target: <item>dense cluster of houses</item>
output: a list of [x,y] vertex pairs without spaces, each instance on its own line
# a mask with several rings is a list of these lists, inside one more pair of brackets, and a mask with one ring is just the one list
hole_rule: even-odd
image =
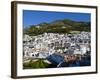
[[77,34],[76,33],[74,34],[66,34],[50,33],[45,33],[40,35],[34,36],[24,35],[23,38],[23,53],[25,58],[45,58],[53,54],[62,55],[60,56],[74,54],[79,54],[83,55],[86,54],[86,53],[91,51],[91,45],[90,47],[91,39],[91,33],[89,32],[82,32]]

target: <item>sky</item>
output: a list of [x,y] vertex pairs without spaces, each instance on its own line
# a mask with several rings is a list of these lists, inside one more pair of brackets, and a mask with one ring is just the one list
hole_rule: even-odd
[[89,22],[91,17],[90,13],[82,13],[68,12],[58,12],[44,11],[39,11],[27,10],[23,10],[23,26],[25,27],[29,27],[31,25],[35,25],[45,22],[49,23],[54,21],[57,20],[69,19],[75,21],[80,21]]

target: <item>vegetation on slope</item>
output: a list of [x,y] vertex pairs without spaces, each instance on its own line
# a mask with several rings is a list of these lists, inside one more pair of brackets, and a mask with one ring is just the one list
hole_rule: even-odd
[[35,36],[41,34],[45,33],[43,32],[52,33],[70,33],[72,31],[85,31],[90,32],[91,28],[90,27],[90,22],[78,22],[67,19],[63,19],[65,20],[57,20],[50,23],[46,23],[44,22],[37,25],[32,25],[27,28],[24,29],[24,34],[29,34],[27,35]]

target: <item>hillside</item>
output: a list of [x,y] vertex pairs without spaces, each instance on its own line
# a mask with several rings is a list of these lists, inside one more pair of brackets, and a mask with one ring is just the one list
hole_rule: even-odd
[[43,32],[50,33],[60,33],[58,34],[63,33],[71,33],[71,31],[83,31],[90,32],[91,28],[90,30],[90,22],[78,22],[67,19],[62,19],[64,20],[58,20],[48,23],[44,22],[36,25],[32,25],[27,28],[24,28],[24,34],[29,34],[27,35],[35,36],[41,34],[45,33]]

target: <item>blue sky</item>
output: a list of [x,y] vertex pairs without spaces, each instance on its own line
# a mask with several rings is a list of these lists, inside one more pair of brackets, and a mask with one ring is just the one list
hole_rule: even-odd
[[44,11],[39,11],[27,10],[23,10],[23,26],[25,27],[29,27],[31,25],[35,25],[39,24],[43,22],[45,22],[49,23],[55,20],[70,19],[71,20],[78,21],[82,21],[89,22],[91,17],[92,16],[88,13],[82,13],[68,12],[58,12]]

